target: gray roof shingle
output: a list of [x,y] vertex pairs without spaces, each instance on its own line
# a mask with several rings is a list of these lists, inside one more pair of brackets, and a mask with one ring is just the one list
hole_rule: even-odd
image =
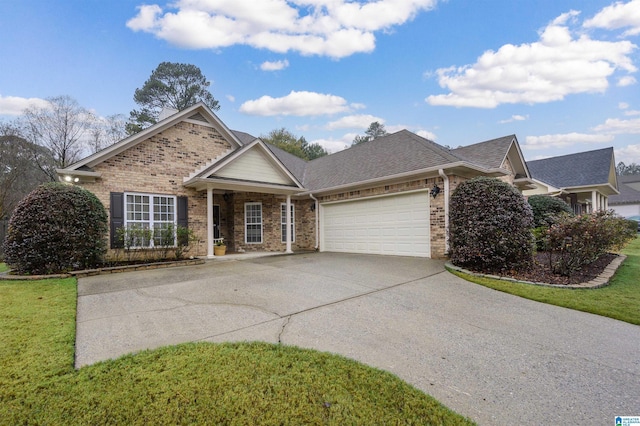
[[608,201],[609,205],[614,205],[631,204],[640,203],[640,192],[628,185],[634,182],[640,186],[640,175],[623,175],[617,177],[618,181],[618,189],[621,194],[609,196]]
[[602,185],[608,183],[611,169],[613,154],[613,147],[601,149],[539,160],[529,161],[527,164],[532,178],[546,183],[558,188],[575,187],[593,185]]
[[487,168],[500,168],[512,143],[516,137],[515,135],[509,135],[503,137],[490,140],[454,149],[452,153],[472,163],[481,165]]
[[362,143],[331,155],[312,160],[307,165],[303,184],[307,189],[312,190],[324,189],[363,181],[452,163],[462,161],[447,149],[435,143],[406,130],[403,130],[392,134]]

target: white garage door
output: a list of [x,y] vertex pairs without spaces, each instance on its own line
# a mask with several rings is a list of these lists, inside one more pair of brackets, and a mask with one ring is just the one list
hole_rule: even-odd
[[425,191],[419,192],[321,205],[320,217],[321,229],[321,251],[399,255],[405,256],[430,257],[429,194]]

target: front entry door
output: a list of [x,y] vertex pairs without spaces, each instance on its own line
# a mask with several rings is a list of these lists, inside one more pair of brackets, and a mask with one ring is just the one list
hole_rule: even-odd
[[220,238],[220,206],[218,205],[214,205],[213,208],[213,212],[214,234],[214,239],[216,239]]

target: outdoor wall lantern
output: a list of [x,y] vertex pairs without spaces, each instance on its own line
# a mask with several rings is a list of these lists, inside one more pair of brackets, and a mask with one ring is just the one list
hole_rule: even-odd
[[229,202],[230,198],[230,194],[225,192],[223,195],[223,198],[225,202]]
[[316,208],[316,203],[314,202],[315,203],[311,204],[310,208],[312,213],[313,212],[314,212]]
[[433,198],[435,199],[438,194],[439,194],[441,190],[435,182],[430,192]]

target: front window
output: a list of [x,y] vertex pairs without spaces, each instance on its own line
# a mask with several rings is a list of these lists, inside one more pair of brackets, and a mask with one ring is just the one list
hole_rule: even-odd
[[249,244],[253,243],[255,244],[262,243],[262,208],[261,203],[245,203],[245,242]]
[[[281,241],[286,244],[287,238],[286,214],[286,203],[281,203]],[[291,217],[291,233],[292,237],[291,242],[295,242],[295,224],[294,205],[292,204],[290,205]]]
[[126,195],[125,212],[125,247],[135,247],[146,248],[175,246],[176,210],[176,196],[161,196],[145,194],[128,194]]

